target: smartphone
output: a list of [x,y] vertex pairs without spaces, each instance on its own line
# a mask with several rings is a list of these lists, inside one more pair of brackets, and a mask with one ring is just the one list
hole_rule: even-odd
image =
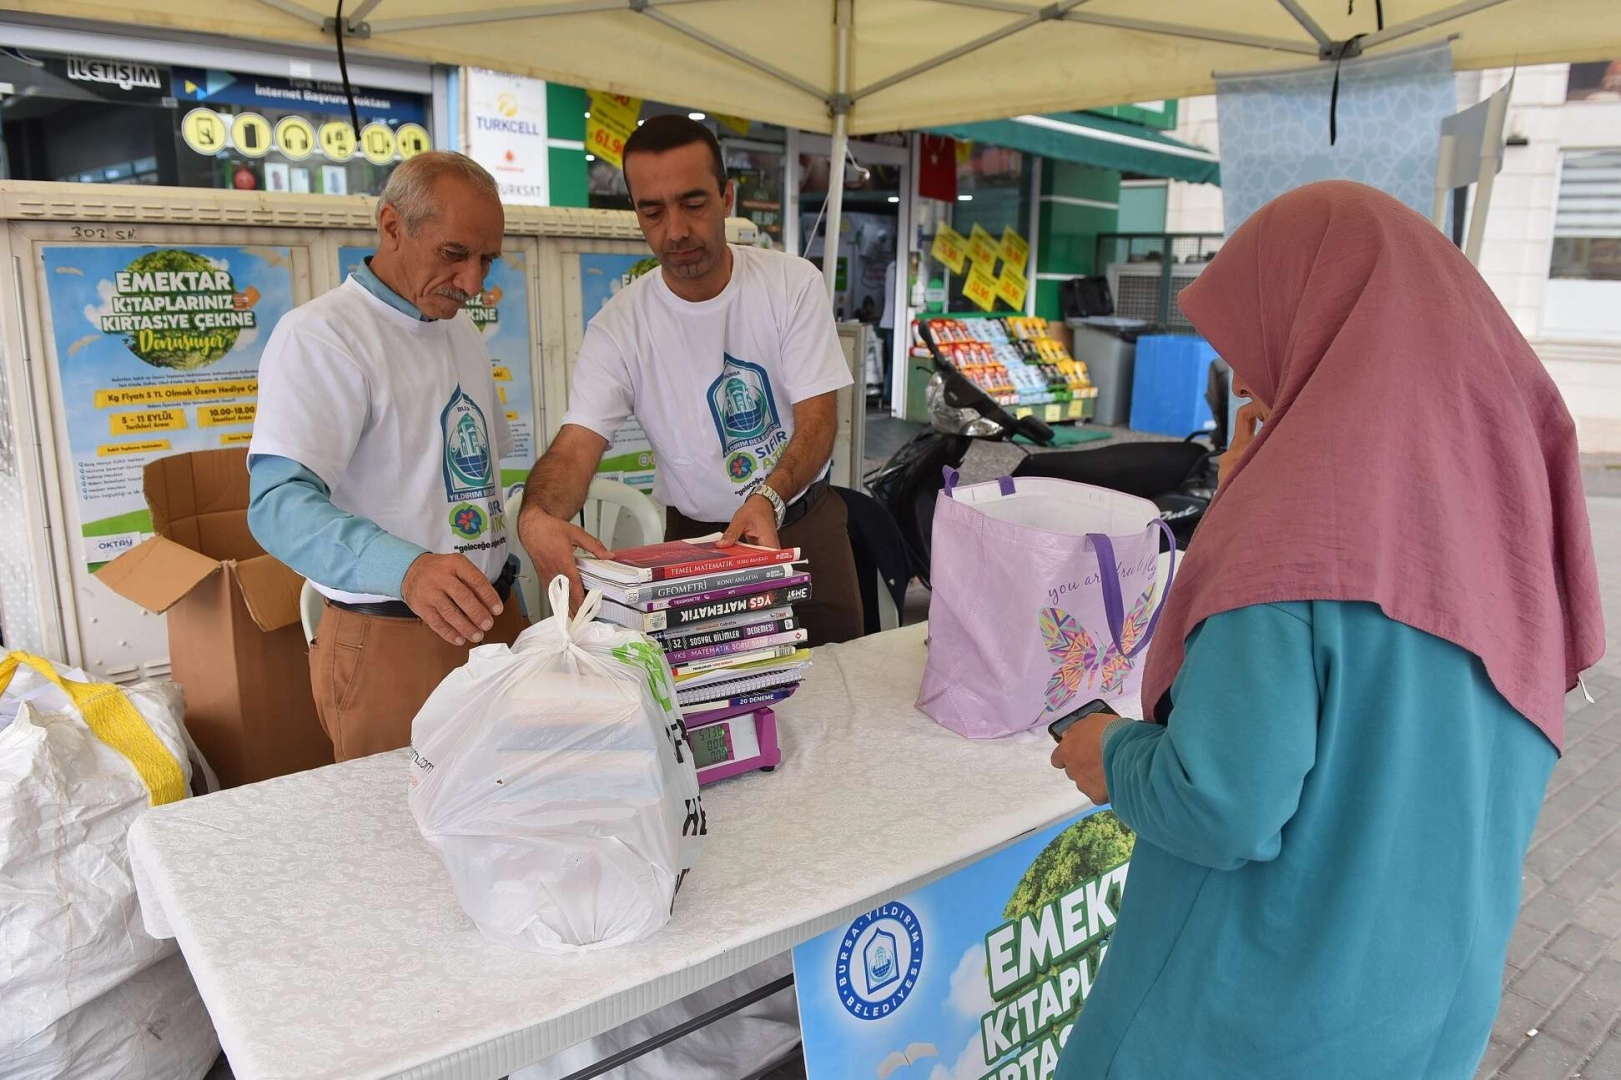
[[1097,699],[1069,713],[1050,724],[1048,729],[1055,742],[1061,742],[1068,729],[1081,720],[1100,713],[1113,717],[1119,716],[1105,701]]

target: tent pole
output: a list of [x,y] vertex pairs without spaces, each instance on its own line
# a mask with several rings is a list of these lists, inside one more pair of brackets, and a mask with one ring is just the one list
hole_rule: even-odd
[[1369,35],[1361,40],[1364,50],[1406,37],[1501,4],[1507,0],[1467,0],[1452,7],[1437,11],[1410,21]]
[[1327,33],[1303,7],[1298,0],[1278,0],[1279,4],[1318,42],[1320,49],[1325,50],[1332,49],[1335,43]]
[[834,296],[835,289],[844,191],[844,166],[848,143],[850,66],[849,61],[852,8],[852,0],[835,0],[835,92],[832,104],[834,115],[829,164],[829,185],[827,221],[824,236],[823,274],[830,299]]

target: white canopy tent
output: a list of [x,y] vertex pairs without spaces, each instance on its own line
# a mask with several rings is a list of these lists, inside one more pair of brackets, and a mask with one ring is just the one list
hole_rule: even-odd
[[[1621,54],[1621,2],[1612,0],[1144,0],[638,0],[0,0],[0,9],[275,41],[332,44],[340,18],[350,50],[496,69],[833,134],[833,161],[842,160],[847,136],[1211,93],[1214,71],[1273,70],[1453,37],[1455,63],[1464,69],[1612,58]],[[838,235],[843,186],[835,179],[828,201],[828,235]]]

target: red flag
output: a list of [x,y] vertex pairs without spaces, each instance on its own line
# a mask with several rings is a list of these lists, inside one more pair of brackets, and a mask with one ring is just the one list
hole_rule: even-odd
[[957,165],[956,140],[947,136],[926,134],[922,136],[919,158],[917,189],[920,197],[955,203],[957,197]]

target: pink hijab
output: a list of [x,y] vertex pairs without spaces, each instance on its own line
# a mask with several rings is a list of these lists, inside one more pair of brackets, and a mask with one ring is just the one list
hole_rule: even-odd
[[1273,412],[1202,523],[1167,602],[1145,669],[1144,702],[1164,719],[1164,700],[1183,661],[1186,636],[1213,615],[1260,603],[1319,600],[1375,602],[1394,620],[1453,643],[1479,657],[1502,697],[1562,747],[1565,695],[1603,654],[1605,637],[1574,427],[1557,389],[1486,283],[1456,248],[1424,218],[1371,187],[1330,181],[1299,189],[1268,204],[1239,229],[1179,301],[1192,323]]

